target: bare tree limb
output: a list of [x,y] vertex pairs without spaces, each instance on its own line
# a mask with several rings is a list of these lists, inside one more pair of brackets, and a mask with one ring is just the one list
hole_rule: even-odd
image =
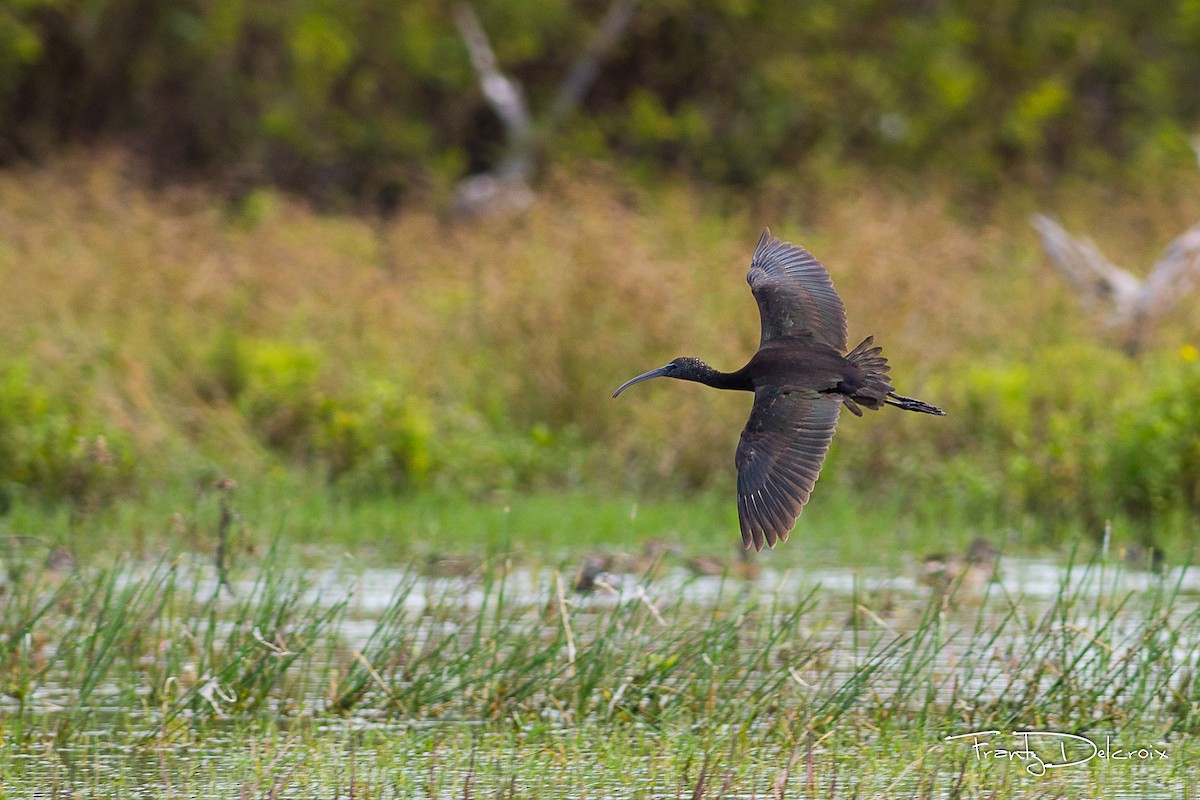
[[636,0],[615,0],[601,21],[590,42],[561,85],[553,103],[547,112],[544,127],[547,131],[555,129],[573,113],[594,81],[603,60],[613,48],[633,19],[637,4]]
[[504,127],[506,143],[503,157],[491,171],[467,177],[456,186],[453,206],[457,214],[468,217],[522,211],[533,202],[533,193],[530,187],[534,162],[534,123],[520,85],[501,72],[489,40],[473,8],[465,2],[454,5],[455,20],[479,79],[483,94]]
[[1092,308],[1107,304],[1117,309],[1129,308],[1135,305],[1141,282],[1133,275],[1107,260],[1090,238],[1074,237],[1048,215],[1036,214],[1031,219],[1031,224],[1041,235],[1044,248],[1059,271],[1080,296],[1085,307]]
[[1123,349],[1135,355],[1143,346],[1153,321],[1163,315],[1185,295],[1195,290],[1200,283],[1200,224],[1195,225],[1171,243],[1146,277],[1141,279],[1108,261],[1090,238],[1073,236],[1047,215],[1035,214],[1030,222],[1041,235],[1044,248],[1052,263],[1079,295],[1085,309],[1106,308],[1105,320],[1106,327],[1121,333]]
[[1200,222],[1174,240],[1166,249],[1145,281],[1142,292],[1147,295],[1147,307],[1162,307],[1163,311],[1181,297],[1196,290],[1200,283]]
[[533,123],[520,85],[500,71],[489,40],[473,8],[464,2],[454,5],[455,20],[461,36],[468,49],[471,61],[479,77],[483,94],[503,124],[511,146],[521,146],[529,140],[533,130]]
[[456,23],[480,82],[484,96],[504,126],[506,141],[505,151],[499,163],[489,172],[467,177],[456,187],[454,206],[459,215],[474,216],[524,210],[534,199],[531,185],[540,148],[545,146],[547,140],[578,107],[597,75],[603,58],[609,53],[632,20],[638,0],[614,0],[588,44],[564,80],[541,122],[536,122],[530,112],[520,85],[501,72],[488,37],[472,7],[463,1],[453,6]]

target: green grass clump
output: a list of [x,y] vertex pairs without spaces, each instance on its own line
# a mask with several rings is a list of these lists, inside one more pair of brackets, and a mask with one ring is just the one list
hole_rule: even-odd
[[[645,578],[613,595],[576,596],[557,571],[515,571],[500,558],[476,579],[428,579],[397,571],[391,600],[360,604],[333,572],[300,572],[271,555],[250,580],[235,573],[227,588],[195,564],[128,565],[55,577],[31,568],[9,575],[0,602],[0,744],[11,758],[0,764],[3,786],[93,786],[97,765],[131,785],[276,787],[293,775],[310,785],[358,785],[361,796],[386,796],[402,787],[460,792],[534,780],[521,764],[541,763],[545,774],[528,791],[550,795],[567,784],[593,792],[622,787],[636,797],[677,787],[697,795],[768,790],[776,782],[833,797],[844,780],[883,796],[942,796],[931,787],[984,797],[998,785],[1031,786],[1021,766],[980,761],[944,737],[978,730],[1053,730],[1166,749],[1172,763],[1119,769],[1105,762],[1050,780],[1084,781],[1103,794],[1145,778],[1184,790],[1200,711],[1194,675],[1200,612],[1182,570],[1143,581],[1104,561],[1065,568],[1036,595],[1012,596],[997,585],[981,594],[960,586],[950,595],[856,589],[848,595],[785,579],[773,589],[722,579]],[[208,758],[230,764],[228,773],[207,770]],[[327,760],[333,747],[344,753],[340,768]],[[142,777],[135,765],[150,760],[154,768]],[[51,754],[45,762],[16,757]],[[258,758],[229,758],[251,750]]]

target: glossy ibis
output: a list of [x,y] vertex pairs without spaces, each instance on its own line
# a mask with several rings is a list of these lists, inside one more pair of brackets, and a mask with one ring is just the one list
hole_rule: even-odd
[[743,545],[757,550],[787,538],[810,495],[827,452],[842,406],[862,417],[862,407],[874,410],[890,405],[909,411],[945,415],[940,408],[895,393],[888,377],[889,365],[869,336],[848,353],[845,309],[826,270],[806,249],[773,237],[767,229],[758,242],[747,278],[760,310],[761,336],[759,349],[745,366],[731,374],[718,371],[699,359],[683,357],[627,381],[614,392],[614,398],[631,385],[660,376],[697,382],[720,389],[753,391],[756,397],[734,457],[738,473],[738,512]]

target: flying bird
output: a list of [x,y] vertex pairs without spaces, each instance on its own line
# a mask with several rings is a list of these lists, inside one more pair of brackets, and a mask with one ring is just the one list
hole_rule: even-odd
[[859,417],[863,408],[876,410],[888,405],[915,412],[944,415],[940,408],[895,393],[888,377],[889,365],[870,336],[848,352],[845,309],[825,268],[805,248],[782,241],[765,230],[757,245],[747,278],[761,315],[760,348],[743,368],[731,373],[720,372],[697,358],[682,357],[627,381],[614,392],[613,397],[637,383],[661,376],[691,381],[717,388],[754,392],[754,403],[736,451],[739,523],[744,547],[758,550],[786,540],[814,487],[843,406]]

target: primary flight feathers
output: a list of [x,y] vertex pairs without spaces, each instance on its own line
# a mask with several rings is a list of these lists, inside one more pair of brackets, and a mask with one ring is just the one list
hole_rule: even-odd
[[862,407],[875,410],[889,404],[905,410],[942,415],[940,408],[894,393],[888,374],[890,367],[870,336],[848,353],[845,308],[826,269],[806,249],[774,238],[767,229],[760,237],[747,277],[761,314],[760,348],[743,368],[731,373],[720,372],[696,358],[678,358],[663,367],[635,377],[618,388],[614,397],[630,386],[659,376],[698,382],[721,389],[754,391],[755,399],[736,451],[739,522],[744,546],[758,549],[786,540],[813,489],[829,447],[842,405],[860,417]]

